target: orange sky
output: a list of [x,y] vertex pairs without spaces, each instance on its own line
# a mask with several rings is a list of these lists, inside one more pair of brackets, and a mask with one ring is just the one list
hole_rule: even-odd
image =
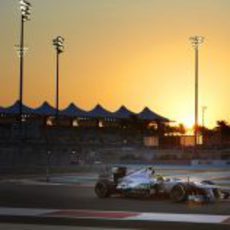
[[[230,122],[230,108],[228,100],[230,96],[230,69],[229,65],[230,55],[230,0],[98,0],[31,0],[33,5],[31,22],[26,22],[25,42],[29,49],[25,58],[24,93],[24,102],[32,107],[36,107],[46,100],[54,106],[55,98],[55,52],[52,46],[52,39],[58,35],[62,35],[65,39],[65,52],[61,56],[60,83],[60,102],[61,108],[66,107],[70,102],[74,102],[79,106],[87,110],[91,109],[98,103],[113,111],[123,104],[132,110],[138,112],[147,106],[156,112],[173,120],[191,125],[194,115],[194,52],[188,38],[193,35],[201,35],[205,37],[205,42],[200,49],[200,85],[199,89],[200,97],[200,123],[201,121],[201,107],[206,105],[205,122],[209,127],[213,127],[218,119]],[[11,104],[18,98],[19,78],[19,60],[14,49],[14,45],[19,43],[19,12],[17,0],[0,0],[0,27],[2,32],[0,38],[0,105],[7,106]]]

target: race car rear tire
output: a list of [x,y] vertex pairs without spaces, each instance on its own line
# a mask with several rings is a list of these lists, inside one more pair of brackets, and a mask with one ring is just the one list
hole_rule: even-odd
[[111,194],[111,186],[109,182],[110,181],[102,180],[104,181],[100,181],[96,183],[95,187],[95,191],[96,195],[100,198],[106,198],[110,196]]
[[170,197],[172,201],[177,202],[182,202],[186,200],[187,196],[186,186],[183,184],[179,184],[175,185],[172,189],[170,193]]

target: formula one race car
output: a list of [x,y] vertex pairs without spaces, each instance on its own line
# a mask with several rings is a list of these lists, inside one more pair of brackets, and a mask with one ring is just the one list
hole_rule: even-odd
[[125,197],[138,197],[142,198],[153,197],[169,197],[172,201],[177,202],[182,202],[188,200],[203,202],[212,202],[218,199],[227,199],[229,196],[229,192],[223,190],[220,186],[216,185],[211,181],[194,179],[194,181],[188,177],[185,179],[181,179],[170,177],[165,177],[156,174],[152,167],[143,168],[127,174],[127,167],[118,167],[113,169],[112,175],[104,177],[105,176],[100,176],[95,186],[95,191],[96,195],[100,198],[105,198],[109,197],[114,194],[119,194]]

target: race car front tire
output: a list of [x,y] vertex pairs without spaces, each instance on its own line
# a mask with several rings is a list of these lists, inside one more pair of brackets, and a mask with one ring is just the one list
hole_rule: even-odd
[[95,191],[96,195],[100,198],[106,198],[110,196],[111,194],[111,185],[109,181],[103,180],[102,181],[98,181],[95,186]]
[[175,185],[172,189],[170,193],[170,197],[172,201],[177,202],[182,202],[186,200],[187,199],[187,195],[186,186],[183,184],[178,184],[176,185]]

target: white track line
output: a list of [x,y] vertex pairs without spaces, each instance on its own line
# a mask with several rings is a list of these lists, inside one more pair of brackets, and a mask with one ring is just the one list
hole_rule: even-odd
[[206,223],[213,224],[222,223],[227,220],[230,216],[218,215],[212,215],[192,214],[178,214],[160,213],[142,213],[136,217],[128,217],[127,219],[133,220],[152,221],[156,221],[175,222],[180,222],[199,223]]
[[[189,223],[221,224],[225,223],[226,224],[230,224],[230,215],[217,215],[195,214],[182,214],[160,213],[143,213],[133,212],[111,211],[87,210],[74,210],[52,209],[47,209],[25,208],[14,208],[0,207],[0,216],[8,216],[31,217],[48,217],[78,219],[95,219],[110,220],[108,219],[127,221],[127,220],[142,221],[180,222]],[[113,217],[113,213],[116,216],[116,214],[124,214],[124,216],[120,215],[120,217]]]

